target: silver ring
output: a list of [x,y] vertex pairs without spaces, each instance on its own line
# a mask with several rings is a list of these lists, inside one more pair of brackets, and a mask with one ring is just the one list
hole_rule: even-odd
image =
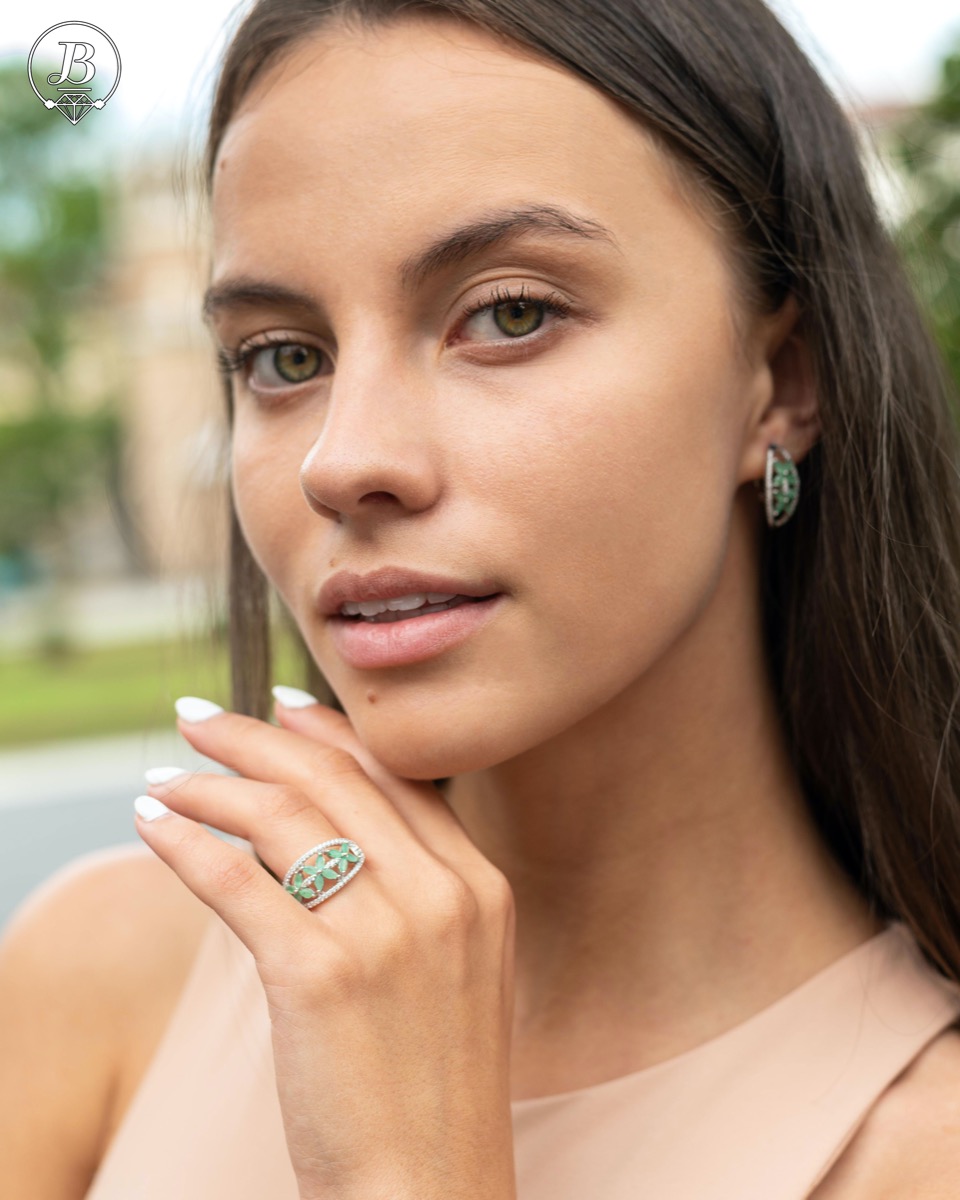
[[[330,897],[356,875],[365,860],[365,854],[354,841],[344,838],[333,838],[312,847],[292,864],[283,879],[283,887],[307,908],[312,908]],[[316,861],[304,870],[300,869],[314,855]],[[325,887],[327,880],[335,881],[331,887]],[[331,851],[327,847],[337,847]]]

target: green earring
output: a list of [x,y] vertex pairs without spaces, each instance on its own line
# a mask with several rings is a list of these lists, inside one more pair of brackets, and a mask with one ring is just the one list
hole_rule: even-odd
[[798,471],[788,450],[772,442],[767,449],[764,495],[767,523],[769,527],[778,527],[786,523],[796,510],[800,492],[800,480]]

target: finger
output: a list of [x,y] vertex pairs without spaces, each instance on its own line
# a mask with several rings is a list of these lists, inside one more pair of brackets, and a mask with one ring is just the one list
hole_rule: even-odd
[[[487,859],[481,855],[461,822],[437,787],[432,783],[405,779],[396,775],[381,764],[359,740],[348,717],[322,704],[309,694],[299,689],[276,687],[273,692],[278,701],[275,708],[277,718],[283,727],[316,740],[344,748],[355,757],[369,777],[391,801],[410,827],[441,861],[468,881],[478,882],[488,877],[493,868]],[[288,698],[293,704],[284,703]]]
[[419,851],[427,863],[427,851],[419,845],[411,852],[408,832],[402,846],[382,824],[370,823],[364,827],[359,810],[356,822],[346,827],[337,827],[311,798],[289,785],[270,784],[213,773],[183,773],[165,782],[148,784],[148,794],[160,800],[179,814],[250,842],[264,862],[280,879],[284,878],[296,859],[320,842],[338,838],[353,840],[370,856],[374,873],[388,871],[393,863],[398,883],[409,878],[410,854]]
[[[265,870],[245,851],[218,838],[191,819],[171,810],[147,821],[141,814],[144,799],[156,804],[151,797],[137,797],[135,822],[138,834],[200,900],[215,911],[260,962],[269,962],[271,953],[280,945],[288,955],[310,927],[303,924],[312,914],[275,882]],[[322,930],[323,922],[313,922],[312,933]]]
[[[370,779],[354,756],[340,747],[310,739],[251,717],[222,710],[214,706],[215,710],[203,719],[190,721],[179,715],[178,730],[195,749],[249,779],[291,785],[322,802],[323,811],[334,825],[343,825],[361,811],[369,823],[381,823],[396,836],[412,831],[386,796]],[[191,710],[180,699],[177,703],[178,713]]]
[[317,741],[340,747],[356,758],[367,775],[388,797],[407,822],[427,844],[433,844],[452,833],[460,839],[466,836],[462,824],[450,808],[441,792],[430,782],[405,779],[391,772],[373,756],[360,740],[347,716],[321,703],[303,690],[277,686],[273,691],[277,701],[275,708],[276,716],[282,727]]
[[[440,818],[435,829],[427,829],[422,821],[415,826],[400,813],[392,799],[371,780],[355,756],[349,751],[325,741],[317,741],[282,727],[278,728],[257,719],[233,713],[192,697],[177,700],[179,732],[201,753],[237,771],[244,776],[266,782],[287,782],[314,798],[341,834],[352,820],[354,831],[349,834],[362,844],[374,824],[383,824],[397,839],[427,850],[469,883],[481,883],[495,870],[478,850],[439,792],[433,789]],[[412,790],[433,786],[406,780],[408,797],[418,794]],[[200,720],[187,721],[183,714],[191,715],[199,709]],[[363,817],[363,825],[357,826],[357,816]]]

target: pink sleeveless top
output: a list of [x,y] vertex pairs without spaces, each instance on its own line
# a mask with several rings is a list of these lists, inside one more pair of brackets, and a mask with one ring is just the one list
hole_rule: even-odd
[[[519,1200],[635,1199],[639,1196],[682,1200],[801,1200],[822,1180],[878,1098],[930,1041],[960,1016],[960,990],[928,967],[906,927],[896,921],[743,1023],[686,1052],[636,1073],[566,1093],[512,1102]],[[91,1200],[300,1200],[288,1157],[274,1075],[269,1014],[253,956],[215,913],[159,1046],[86,1196]]]

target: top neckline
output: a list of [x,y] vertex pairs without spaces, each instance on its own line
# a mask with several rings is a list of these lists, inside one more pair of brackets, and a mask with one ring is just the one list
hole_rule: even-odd
[[875,948],[899,937],[912,937],[902,921],[892,919],[884,928],[855,946],[761,1009],[724,1031],[677,1054],[636,1071],[571,1090],[541,1096],[510,1100],[513,1112],[527,1112],[610,1092],[619,1087],[654,1079],[683,1068],[693,1060],[737,1039],[763,1019],[781,1015],[790,1008],[803,1006],[815,992],[838,975],[853,969],[859,961]]

